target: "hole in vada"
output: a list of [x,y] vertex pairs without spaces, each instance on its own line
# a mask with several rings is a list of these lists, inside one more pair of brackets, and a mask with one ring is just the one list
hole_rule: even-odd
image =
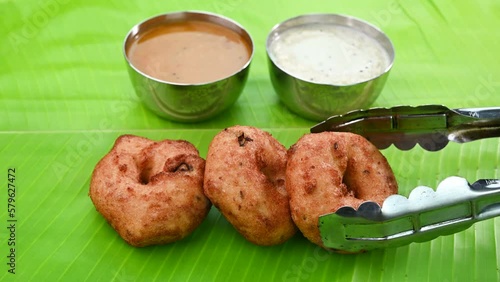
[[341,187],[344,192],[344,196],[349,197],[358,198],[357,191],[359,189],[357,181],[353,177],[347,170],[342,181]]
[[180,172],[191,171],[193,170],[192,166],[188,165],[190,164],[184,163],[182,163],[176,167],[173,172]]
[[266,177],[267,181],[273,185],[274,186],[278,185],[280,183],[277,183],[279,179],[277,179],[277,173],[278,173],[275,168],[267,165],[262,159],[258,158],[257,163],[261,173]]
[[151,169],[152,168],[148,167],[144,169],[143,169],[140,174],[139,177],[139,182],[144,185],[147,185],[150,181],[149,182],[150,178]]

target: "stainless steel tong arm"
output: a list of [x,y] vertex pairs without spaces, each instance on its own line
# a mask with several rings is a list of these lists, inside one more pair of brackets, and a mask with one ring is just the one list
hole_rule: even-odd
[[315,133],[325,131],[340,131],[357,133],[364,136],[380,149],[384,149],[393,144],[400,149],[405,150],[412,149],[418,142],[425,150],[436,151],[442,149],[451,141],[461,143],[492,137],[500,137],[500,107],[457,109],[450,109],[441,105],[424,105],[415,107],[409,106],[401,106],[390,108],[376,108],[354,111],[341,115],[331,117],[311,128],[311,132]]
[[466,229],[476,222],[498,216],[500,215],[500,180],[480,180],[470,185],[464,178],[456,177],[449,177],[442,181],[434,192],[432,188],[421,186],[413,189],[408,198],[400,195],[392,195],[386,199],[381,207],[373,202],[365,202],[356,210],[351,207],[343,207],[333,213],[320,216],[319,221],[320,232],[325,246],[354,252],[379,248],[392,247],[431,240],[439,236],[455,233]]

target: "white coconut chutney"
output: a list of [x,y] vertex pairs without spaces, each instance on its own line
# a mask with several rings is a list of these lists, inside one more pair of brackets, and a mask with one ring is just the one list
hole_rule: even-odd
[[315,23],[293,27],[282,32],[269,46],[270,55],[275,64],[291,75],[304,80],[316,83],[339,85],[348,85],[370,80],[384,73],[391,63],[388,53],[376,40],[364,33],[349,27],[332,24]]

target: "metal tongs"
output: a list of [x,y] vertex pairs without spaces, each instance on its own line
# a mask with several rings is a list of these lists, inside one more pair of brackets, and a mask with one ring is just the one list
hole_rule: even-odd
[[[429,241],[439,236],[452,234],[466,229],[476,222],[500,215],[500,179],[481,179],[470,185],[464,178],[454,176],[447,178],[440,183],[435,191],[430,187],[420,186],[413,189],[408,198],[400,195],[392,195],[383,202],[382,206],[370,201],[361,204],[357,210],[351,207],[343,207],[332,213],[320,216],[318,224],[325,247],[352,252],[405,245],[415,242]],[[347,131],[363,135],[381,150],[393,144],[401,150],[409,150],[417,144],[428,151],[436,151],[445,147],[449,141],[463,143],[490,137],[500,137],[500,108],[486,108],[452,109],[439,105],[416,106],[418,107],[403,106],[388,108],[377,108],[355,111],[342,115],[334,116],[310,129],[314,133],[325,131]]]
[[425,105],[423,106],[401,106],[390,108],[374,108],[366,110],[351,111],[343,115],[333,116],[311,128],[312,133],[327,131],[339,131],[356,133],[365,137],[380,149],[384,149],[393,144],[401,150],[408,150],[414,147],[417,143],[424,149],[431,151],[437,151],[445,147],[451,141],[462,143],[492,137],[500,137],[500,107],[483,108],[451,109],[441,105]]

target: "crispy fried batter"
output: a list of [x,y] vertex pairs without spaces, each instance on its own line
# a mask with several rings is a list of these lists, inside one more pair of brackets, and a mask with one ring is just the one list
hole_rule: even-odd
[[342,206],[351,206],[356,208],[363,202],[369,200],[381,204],[389,195],[397,193],[397,183],[391,168],[385,158],[374,145],[361,136],[350,133],[325,132],[305,135],[294,145],[288,150],[288,155],[286,175],[286,188],[290,198],[290,205],[293,220],[304,236],[317,245],[324,247],[319,233],[318,220],[320,215],[334,212]]
[[240,233],[249,241],[258,245],[273,245],[282,243],[295,234],[296,228],[291,218],[289,206],[289,199],[285,187],[286,148],[282,145],[268,133],[256,128],[244,126],[235,126],[221,131],[212,141],[208,151],[206,164],[204,186],[205,193],[212,202],[235,228]]
[[110,152],[101,159],[93,171],[89,194],[96,208],[127,243],[139,247],[150,245],[170,243],[182,239],[191,233],[205,218],[211,206],[210,202],[203,193],[203,178],[205,161],[200,157],[196,148],[187,141],[177,140],[165,140],[156,142],[145,138],[131,135],[123,135],[118,138]]

